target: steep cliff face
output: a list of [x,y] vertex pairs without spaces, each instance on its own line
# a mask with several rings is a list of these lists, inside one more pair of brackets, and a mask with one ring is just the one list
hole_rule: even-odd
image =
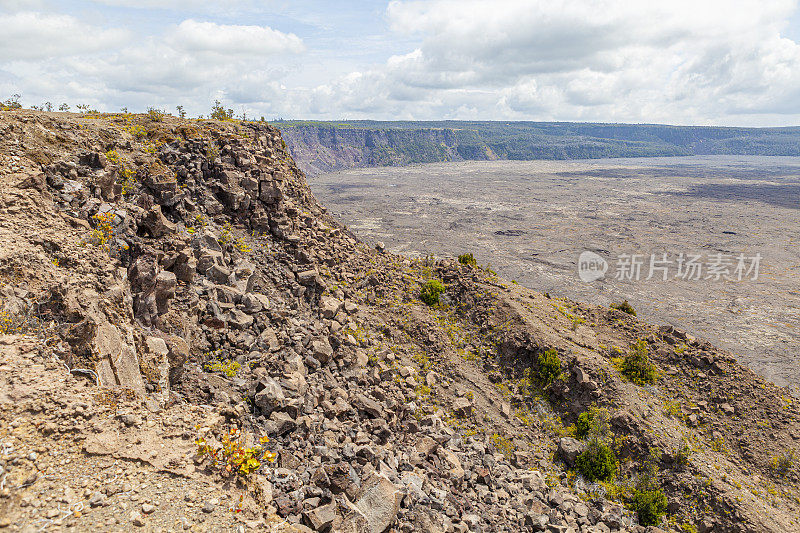
[[[488,160],[497,159],[487,145],[476,150],[477,135],[473,132],[458,134],[453,129],[369,129],[308,126],[298,126],[283,129],[282,133],[293,157],[303,171],[310,174],[316,174],[349,168],[377,166],[400,166],[409,164],[465,160]],[[473,142],[465,145],[464,140]]]
[[420,122],[378,122],[372,121],[316,122],[277,122],[297,165],[307,173],[314,174],[355,167],[396,166],[418,163],[470,160],[487,160],[588,159],[595,158],[730,154],[753,155],[800,155],[800,128],[729,128],[681,126],[573,123],[450,121]]
[[[797,531],[800,412],[788,394],[738,365],[733,357],[676,329],[645,324],[620,311],[558,299],[511,284],[467,261],[404,258],[372,249],[344,229],[317,203],[275,129],[264,124],[188,120],[138,115],[76,115],[19,111],[0,114],[0,527],[16,532],[56,527],[86,531],[132,528],[279,531],[644,531],[638,521],[676,530],[686,522],[701,531]],[[644,376],[624,369],[628,355],[643,365]]]

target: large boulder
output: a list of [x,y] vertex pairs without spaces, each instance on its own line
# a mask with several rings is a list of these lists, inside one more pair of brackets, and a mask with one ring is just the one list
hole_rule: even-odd
[[342,302],[335,298],[331,297],[322,297],[320,303],[320,310],[323,318],[333,318],[342,307]]
[[339,530],[344,533],[382,533],[388,529],[397,516],[404,493],[401,488],[395,485],[384,474],[377,474],[364,481],[355,504],[348,503],[348,511]]
[[323,338],[312,341],[311,346],[311,356],[318,361],[321,365],[325,365],[330,360],[333,355],[333,349],[330,343],[327,339]]
[[153,238],[157,238],[176,232],[177,225],[171,222],[163,215],[160,205],[153,205],[146,213],[139,223],[139,226],[145,229]]
[[241,303],[245,312],[252,314],[260,312],[269,306],[269,300],[265,295],[258,293],[245,293],[241,300]]
[[167,313],[169,309],[169,301],[174,298],[177,285],[177,276],[172,272],[162,271],[158,273],[155,279],[154,293],[157,310],[159,315]]
[[169,399],[169,377],[170,373],[169,354],[169,349],[164,339],[157,337],[149,336],[145,338],[146,358],[141,364],[144,366],[148,366],[151,373],[155,374],[158,380],[158,390],[159,400],[162,405],[167,403]]
[[189,344],[181,337],[169,335],[164,338],[169,351],[168,355],[170,383],[174,383],[179,380],[183,372],[183,366],[188,359],[190,352]]
[[286,402],[286,397],[280,384],[274,379],[265,376],[257,383],[255,388],[256,392],[254,396],[254,404],[258,407],[267,415],[271,414],[274,410],[283,408]]
[[437,452],[442,462],[442,469],[446,471],[450,478],[458,485],[463,481],[465,475],[465,471],[458,457],[450,450],[441,446]]
[[308,269],[310,270],[300,271],[296,274],[298,283],[304,286],[311,287],[317,287],[323,290],[326,286],[319,273],[316,269]]
[[576,439],[569,437],[560,438],[558,450],[560,455],[566,464],[571,467],[574,466],[578,456],[586,450],[586,444]]
[[174,273],[161,270],[155,257],[151,255],[141,255],[134,263],[129,270],[128,274],[131,290],[134,296],[133,301],[134,315],[146,325],[155,325],[159,316],[165,314],[169,311],[169,302],[174,297],[177,284],[177,279]]
[[331,527],[336,517],[336,506],[334,502],[303,512],[303,517],[306,524],[315,531],[322,532],[328,531]]
[[235,329],[247,329],[252,325],[254,321],[253,317],[238,309],[231,309],[227,315],[226,320],[228,322],[229,326]]
[[453,410],[456,415],[461,418],[469,417],[472,413],[472,402],[468,398],[464,397],[458,397],[453,402]]
[[173,266],[173,272],[175,273],[177,280],[187,283],[191,283],[197,270],[197,261],[190,253],[184,250],[178,253]]

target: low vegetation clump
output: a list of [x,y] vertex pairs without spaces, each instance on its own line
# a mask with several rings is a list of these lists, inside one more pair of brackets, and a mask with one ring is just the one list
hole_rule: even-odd
[[243,443],[243,437],[235,428],[222,435],[221,446],[217,447],[210,444],[202,436],[195,441],[197,448],[197,455],[202,458],[209,458],[213,468],[218,469],[220,474],[226,477],[240,476],[245,478],[259,469],[265,461],[272,462],[277,458],[275,453],[265,449],[263,445],[270,440],[265,436],[260,439],[258,444],[252,447],[246,447]]
[[108,150],[105,154],[106,159],[108,163],[115,164],[119,164],[121,160],[119,153],[115,150]]
[[219,154],[219,150],[217,146],[213,144],[211,144],[206,148],[205,152],[206,156],[209,161],[214,161],[212,160],[216,159]]
[[120,191],[123,196],[127,196],[134,191],[136,184],[136,174],[133,169],[122,167],[119,172],[120,182]]
[[10,313],[4,310],[0,312],[0,334],[11,334],[16,332],[17,330],[14,319]]
[[132,124],[126,128],[126,131],[132,135],[132,136],[138,140],[143,139],[147,137],[148,133],[146,128],[140,125],[136,124]]
[[114,235],[113,223],[115,215],[111,212],[94,214],[92,218],[95,223],[95,227],[90,236],[90,242],[95,245],[107,251],[110,249],[110,242]]
[[561,362],[556,349],[552,348],[539,354],[538,359],[538,378],[541,383],[545,385],[549,385],[555,381],[561,378]]
[[793,451],[789,450],[772,458],[769,464],[771,472],[778,477],[785,478],[794,467],[796,463],[796,458]]
[[234,238],[232,231],[232,226],[230,223],[226,223],[223,227],[219,240],[219,243],[223,246],[230,244],[240,252],[246,254],[252,252],[252,248],[248,245],[243,237]]
[[622,374],[635,384],[640,385],[653,384],[657,379],[658,375],[656,366],[650,361],[647,344],[645,340],[640,339],[621,360],[618,364],[620,370]]
[[612,303],[610,307],[617,310],[621,311],[633,316],[636,316],[637,314],[635,310],[627,300],[621,301],[623,302]]
[[422,286],[420,293],[420,299],[429,306],[433,306],[439,303],[440,295],[445,292],[445,287],[439,280],[427,280]]
[[197,231],[203,231],[207,227],[208,223],[204,216],[201,214],[197,214],[194,221],[192,225],[187,224],[186,229],[189,234],[193,234]]
[[477,266],[477,262],[474,257],[472,253],[467,253],[458,256],[458,262],[461,264],[474,267]]
[[674,462],[678,467],[682,468],[688,465],[691,457],[692,451],[691,447],[689,445],[688,440],[684,438],[679,446],[675,449],[674,454]]
[[512,457],[516,449],[516,447],[511,439],[508,438],[497,433],[493,433],[490,437],[490,442],[494,445],[495,449],[507,457]]
[[206,371],[217,372],[221,373],[228,377],[235,377],[241,367],[240,363],[239,363],[234,360],[212,360],[205,363],[204,367]]

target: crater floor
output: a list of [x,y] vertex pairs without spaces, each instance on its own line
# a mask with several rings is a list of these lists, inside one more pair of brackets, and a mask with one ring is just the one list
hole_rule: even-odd
[[[780,385],[791,385],[796,391],[800,381],[800,247],[800,157],[696,156],[692,157],[554,161],[508,161],[443,163],[399,168],[364,168],[308,177],[316,197],[364,239],[384,242],[389,250],[413,256],[429,253],[452,256],[471,251],[480,264],[490,264],[499,274],[537,290],[602,305],[627,298],[644,319],[678,326],[727,349],[758,373]],[[586,250],[599,254],[609,264],[605,278],[588,283],[578,277],[578,256]],[[700,255],[701,274],[677,277],[679,256]],[[735,268],[742,253],[748,270],[757,254],[761,255],[757,280],[745,271],[740,282]],[[642,262],[639,278],[622,264],[621,254],[635,255]],[[719,253],[732,279],[717,278],[709,268]],[[672,263],[657,263],[649,281],[651,254]]]

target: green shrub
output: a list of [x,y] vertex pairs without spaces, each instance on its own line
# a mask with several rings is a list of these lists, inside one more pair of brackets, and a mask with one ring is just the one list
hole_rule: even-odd
[[589,444],[586,450],[578,456],[576,463],[576,467],[583,477],[590,481],[607,481],[613,478],[616,474],[618,462],[615,455],[611,447],[595,437]]
[[620,372],[637,385],[654,384],[657,378],[657,368],[650,360],[648,354],[648,349],[646,341],[640,339],[631,349],[627,355],[622,360],[620,364]]
[[661,518],[666,512],[667,504],[667,499],[662,489],[658,488],[651,490],[635,490],[633,496],[630,506],[637,514],[640,525],[644,526],[659,525]]
[[420,299],[425,303],[430,306],[436,305],[439,301],[439,297],[445,290],[444,284],[437,280],[429,280],[423,284],[420,293]]
[[458,260],[460,264],[476,267],[477,263],[472,253],[467,253],[458,256]]
[[576,437],[579,439],[585,439],[589,434],[590,428],[594,417],[594,413],[590,410],[584,412],[580,414],[576,423]]
[[630,304],[627,300],[621,301],[623,302],[612,303],[610,307],[621,311],[633,316],[636,316],[637,314],[634,308]]
[[548,385],[561,378],[561,362],[556,349],[552,348],[539,354],[538,359],[538,377],[540,382],[546,385]]

